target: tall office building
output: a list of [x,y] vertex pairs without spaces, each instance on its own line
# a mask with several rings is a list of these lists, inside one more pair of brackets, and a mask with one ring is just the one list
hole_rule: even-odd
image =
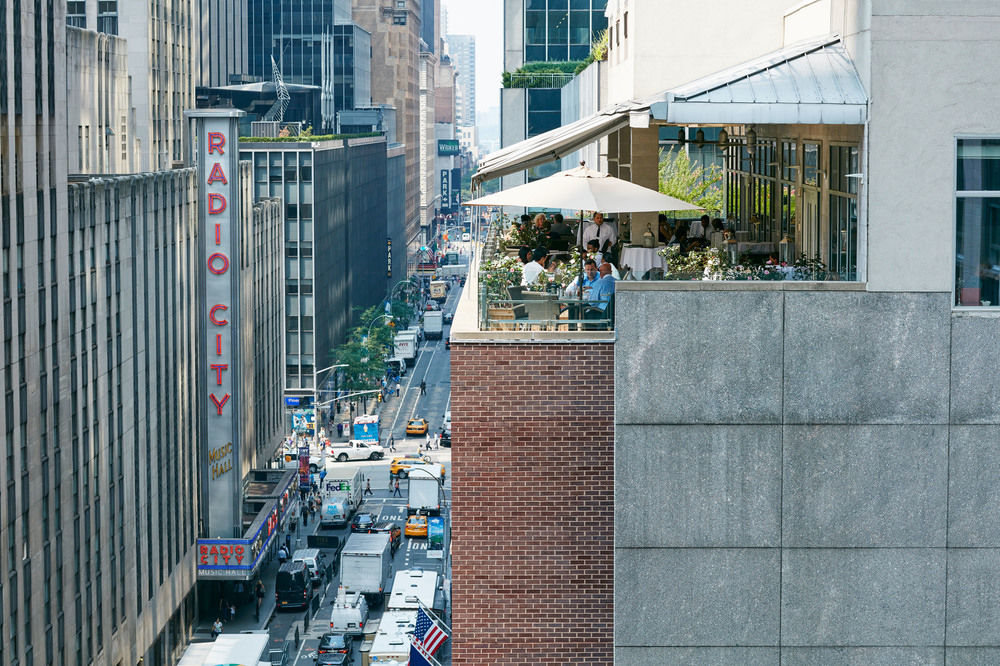
[[392,105],[396,110],[397,140],[404,144],[406,156],[406,188],[405,221],[407,245],[407,254],[413,254],[423,241],[420,213],[419,72],[422,4],[417,0],[353,0],[352,20],[371,34],[372,44],[372,103]]
[[321,90],[321,119],[315,130],[322,132],[333,132],[336,124],[336,112],[370,102],[371,53],[370,34],[352,23],[350,0],[300,2],[296,0],[249,0],[249,63],[247,73],[268,82],[273,78],[272,57],[286,83],[318,86]]
[[[285,208],[284,252],[286,265],[284,291],[286,326],[281,334],[285,340],[284,390],[287,397],[312,398],[315,372],[333,364],[332,350],[345,339],[348,327],[362,323],[352,320],[353,313],[376,304],[385,296],[389,276],[387,238],[392,238],[387,226],[387,161],[386,140],[382,137],[364,137],[355,139],[293,142],[244,142],[241,146],[241,159],[253,162],[255,195],[260,198],[282,198]],[[362,163],[365,168],[351,168]]]
[[446,39],[449,49],[449,53],[457,71],[457,78],[455,108],[455,124],[459,127],[468,127],[475,126],[476,122],[475,110],[476,106],[476,41],[474,35],[448,35]]
[[200,38],[197,45],[200,49],[195,78],[196,85],[205,86],[220,86],[228,84],[230,75],[247,73],[248,61],[248,0],[198,0],[199,9],[196,27]]
[[[561,126],[561,87],[571,80],[572,74],[520,78],[514,73],[525,64],[535,62],[576,61],[584,60],[590,52],[592,41],[608,25],[604,13],[608,0],[574,0],[567,5],[566,0],[504,0],[504,71],[512,73],[510,84],[501,91],[501,146],[507,146]],[[517,174],[505,177],[502,184],[507,187],[550,175],[558,169],[557,162],[527,170],[527,175]]]

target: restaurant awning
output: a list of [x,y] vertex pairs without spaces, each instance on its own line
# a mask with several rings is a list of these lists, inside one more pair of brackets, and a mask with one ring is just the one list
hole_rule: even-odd
[[668,91],[662,97],[666,103],[652,105],[653,117],[674,124],[864,124],[867,110],[867,96],[850,56],[837,36],[829,36],[822,39],[797,43],[761,57],[696,80]]
[[837,35],[796,43],[769,54],[660,93],[644,101],[631,101],[611,106],[593,115],[509,146],[486,156],[473,177],[473,183],[477,184],[559,159],[629,124],[631,117],[635,117],[634,127],[647,127],[649,116],[669,124],[864,124],[867,113],[867,96],[850,56]]
[[554,161],[629,124],[630,113],[638,113],[648,118],[650,101],[641,102],[631,101],[612,106],[569,124],[524,140],[488,155],[480,162],[479,169],[473,177],[473,183],[480,183]]

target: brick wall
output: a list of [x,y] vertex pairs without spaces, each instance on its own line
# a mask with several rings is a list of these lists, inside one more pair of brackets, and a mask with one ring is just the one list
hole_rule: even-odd
[[490,344],[452,343],[453,496],[453,619],[453,666],[512,664],[612,664],[613,623],[613,419],[614,413],[613,344]]

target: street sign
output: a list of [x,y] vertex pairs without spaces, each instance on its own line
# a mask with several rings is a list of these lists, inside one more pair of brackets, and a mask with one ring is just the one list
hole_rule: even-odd
[[301,400],[297,397],[285,397],[285,406],[295,407],[300,405]]

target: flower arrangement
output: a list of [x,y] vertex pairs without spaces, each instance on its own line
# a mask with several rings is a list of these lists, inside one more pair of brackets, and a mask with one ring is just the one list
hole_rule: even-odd
[[480,288],[484,290],[488,301],[509,301],[509,296],[506,287],[520,285],[522,277],[522,265],[518,257],[512,257],[504,255],[500,255],[484,260],[480,266]]
[[735,281],[748,280],[752,281],[771,280],[826,280],[829,275],[826,265],[817,257],[810,258],[803,254],[800,258],[790,265],[769,260],[762,264],[750,263],[744,255],[740,264],[733,264],[728,252],[714,248],[689,252],[684,256],[677,246],[669,246],[658,253],[667,260],[668,266],[663,279],[674,280],[728,280]]

